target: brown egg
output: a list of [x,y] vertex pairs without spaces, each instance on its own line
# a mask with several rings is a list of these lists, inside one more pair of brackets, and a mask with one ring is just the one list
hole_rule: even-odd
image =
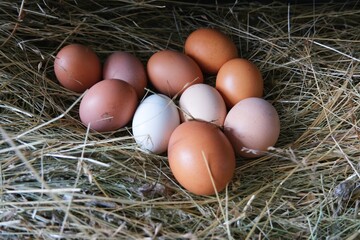
[[261,98],[248,98],[243,100],[242,100],[233,107],[229,112],[226,117],[224,125],[224,131],[234,148],[237,155],[248,158],[257,157],[265,154],[268,148],[275,145],[279,136],[280,130],[280,123],[278,114],[275,108],[267,101]]
[[109,79],[107,80],[102,80],[90,88],[81,101],[79,110],[80,118],[84,125],[87,126],[90,124],[90,128],[99,132],[103,132],[116,130],[126,125],[132,118],[137,106],[138,101],[135,89],[131,85],[124,81],[116,79]]
[[[231,180],[233,176],[235,168],[235,156],[234,151],[229,141],[220,129],[213,124],[207,122],[193,121],[188,121],[178,126],[171,135],[168,147],[168,158],[170,167],[173,174],[176,179],[184,188],[193,193],[199,195],[210,195],[222,191]],[[214,187],[211,178],[213,179],[216,189]]]
[[88,47],[78,44],[71,44],[64,47],[60,50],[56,56],[54,63],[54,68],[55,74],[60,84],[66,88],[75,92],[81,93],[92,86],[96,83],[101,79],[101,75],[102,69],[100,61],[98,57],[94,51]]
[[229,61],[224,64],[219,71],[216,78],[216,89],[220,92],[223,97],[228,108],[230,108],[238,102],[243,99],[251,97],[263,97],[263,79],[261,74],[258,68],[251,62],[245,59],[240,58],[236,58]]
[[147,70],[148,76],[150,81],[158,91],[168,96],[172,97],[178,94],[180,95],[186,88],[194,84],[203,82],[203,75],[200,68],[193,59],[182,53],[176,51],[168,50],[163,50],[156,53],[152,55],[148,61],[147,66]]
[[199,65],[202,70],[207,73],[214,74],[218,72],[220,68],[223,64],[231,59],[239,57],[238,56],[237,50],[236,46],[229,37],[220,31],[215,29],[207,28],[201,28],[194,31],[188,36],[186,40],[184,49],[185,53],[194,59]]
[[127,82],[134,87],[140,100],[143,97],[145,92],[145,88],[147,84],[147,78],[145,68],[141,61],[136,57],[130,53],[127,52],[117,51],[108,56],[104,63],[103,70],[103,79],[119,79]]

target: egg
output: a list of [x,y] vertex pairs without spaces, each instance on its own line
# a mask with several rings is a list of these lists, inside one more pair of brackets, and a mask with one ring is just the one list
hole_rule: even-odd
[[223,190],[231,180],[233,176],[235,168],[235,156],[234,151],[229,141],[221,130],[215,125],[207,122],[197,121],[189,121],[179,125],[172,134],[169,141],[168,150],[168,159],[170,168],[176,180],[188,191],[198,195],[211,195]]
[[238,57],[237,47],[227,35],[220,31],[216,29],[206,28],[201,28],[192,32],[186,39],[184,48],[184,52],[196,61],[204,72],[212,74],[216,74],[219,70],[222,65],[231,59]]
[[170,98],[162,94],[153,94],[143,100],[139,105],[134,115],[132,123],[132,130],[135,141],[139,145],[141,149],[157,154],[166,152],[170,136],[174,130],[180,123],[180,119],[177,107]]
[[194,84],[203,82],[203,75],[200,68],[195,61],[183,53],[171,50],[163,50],[157,52],[150,57],[147,64],[147,70],[148,76],[150,81],[157,90],[161,93],[171,97],[180,96],[183,91],[188,87]]
[[227,112],[226,106],[224,101],[222,97],[218,91],[213,87],[209,85],[205,84],[195,84],[186,89],[181,96],[179,100],[180,111],[182,119],[185,121],[193,119],[201,120],[213,123],[217,125],[222,126],[224,122]]
[[231,143],[237,155],[248,158],[258,157],[264,155],[269,147],[274,146],[278,139],[280,132],[280,122],[278,114],[275,108],[267,101],[261,98],[247,98],[237,103],[227,114],[224,124],[224,131]]
[[62,48],[57,54],[55,58],[54,65],[54,70],[56,77],[62,86],[66,88],[75,92],[81,93],[92,86],[96,83],[101,80],[102,67],[99,59],[96,53],[90,48],[86,46],[79,44],[71,44]]
[[238,102],[243,99],[251,97],[263,97],[263,79],[261,74],[257,66],[250,61],[246,59],[240,58],[235,58],[225,63],[220,69],[216,77],[216,88],[220,93],[223,97],[228,108],[230,108]]
[[99,132],[113,131],[125,126],[132,118],[137,106],[138,101],[135,89],[131,85],[124,81],[115,79],[106,79],[108,80],[103,80],[97,83],[86,92],[80,103],[79,112],[80,118],[83,124],[87,127],[90,123],[90,128]]
[[116,51],[109,55],[106,59],[103,66],[103,79],[119,79],[127,82],[134,87],[140,100],[143,97],[145,92],[145,88],[147,85],[147,77],[144,65],[142,63],[137,57],[130,53],[121,51]]

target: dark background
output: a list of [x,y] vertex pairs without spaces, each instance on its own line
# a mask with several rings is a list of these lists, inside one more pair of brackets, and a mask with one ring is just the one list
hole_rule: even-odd
[[[184,0],[184,2],[192,3],[197,4],[195,3],[208,4],[218,4],[233,3],[237,2],[237,4],[246,3],[256,3],[254,2],[262,3],[266,3],[264,4],[275,2],[289,3],[298,4],[318,4],[331,3],[338,2],[340,1],[328,0],[289,0],[285,1],[257,0],[253,1],[231,0],[196,0],[192,1],[188,0]],[[342,2],[346,2],[348,1],[344,1]]]

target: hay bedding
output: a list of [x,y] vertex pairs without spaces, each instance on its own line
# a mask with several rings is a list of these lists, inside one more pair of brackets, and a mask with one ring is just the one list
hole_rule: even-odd
[[[58,238],[107,239],[172,238],[195,239],[358,239],[360,235],[359,207],[360,151],[359,107],[360,103],[360,31],[358,25],[360,21],[360,6],[355,2],[316,5],[271,3],[267,4],[241,4],[236,2],[226,5],[190,5],[176,1],[97,1],[0,1],[0,132],[1,183],[0,218],[1,239],[53,239]],[[82,97],[60,87],[55,79],[52,65],[56,52],[66,44],[76,42],[92,46],[103,60],[111,51],[124,50],[134,53],[145,63],[151,54],[160,49],[169,48],[181,51],[186,36],[193,30],[202,26],[217,27],[228,34],[236,43],[242,56],[255,62],[265,77],[265,98],[273,103],[281,117],[281,136],[276,146],[267,156],[252,160],[238,159],[235,177],[227,189],[218,196],[204,197],[191,195],[178,186],[171,175],[165,156],[157,156],[143,153],[136,146],[130,136],[130,129],[126,128],[107,134],[100,134],[87,131],[78,120],[78,102]],[[212,84],[214,77],[208,76],[207,81]]]

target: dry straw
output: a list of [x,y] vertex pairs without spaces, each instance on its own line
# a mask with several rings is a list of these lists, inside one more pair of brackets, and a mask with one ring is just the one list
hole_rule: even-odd
[[[2,0],[0,4],[0,187],[0,234],[2,239],[173,239],[360,239],[359,195],[360,189],[360,66],[360,5],[356,2],[322,4],[285,4],[276,2],[268,4],[243,3],[237,0],[225,5],[203,5],[173,1],[16,1]],[[238,159],[235,177],[225,191],[210,197],[195,196],[182,189],[173,179],[165,156],[147,154],[138,149],[130,135],[132,129],[126,128],[107,134],[100,134],[89,131],[78,121],[78,103],[82,96],[61,88],[54,77],[53,64],[54,56],[60,48],[69,43],[80,43],[92,47],[102,59],[115,50],[132,52],[144,62],[157,50],[167,48],[181,51],[186,37],[192,30],[205,26],[218,28],[228,34],[236,44],[242,57],[253,60],[261,70],[265,80],[265,98],[275,106],[281,117],[281,134],[277,145],[264,157],[252,160]],[[214,77],[208,76],[207,81],[212,85]]]

